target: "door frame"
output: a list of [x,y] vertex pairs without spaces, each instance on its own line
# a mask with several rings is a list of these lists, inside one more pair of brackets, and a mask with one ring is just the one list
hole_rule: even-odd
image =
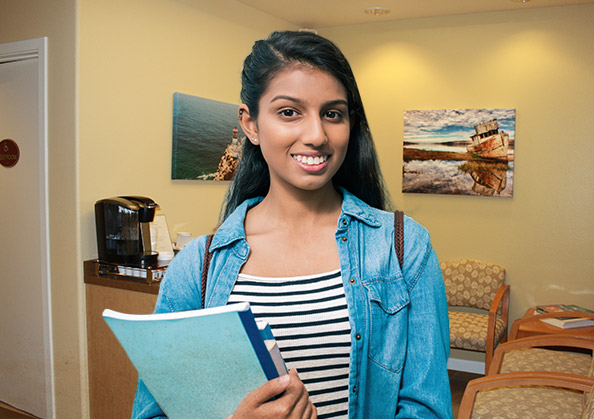
[[49,225],[48,134],[48,93],[47,60],[47,37],[33,39],[4,44],[0,44],[0,65],[9,62],[37,59],[38,67],[38,102],[39,130],[38,134],[40,190],[39,202],[41,207],[40,212],[40,227],[41,252],[39,256],[42,269],[41,287],[42,287],[43,336],[45,365],[46,401],[47,418],[55,418],[54,368],[53,357],[51,293]]

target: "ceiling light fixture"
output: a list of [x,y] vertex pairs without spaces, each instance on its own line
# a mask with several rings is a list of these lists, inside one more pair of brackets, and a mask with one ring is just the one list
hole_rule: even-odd
[[512,2],[517,3],[526,3],[532,0],[511,0]]
[[364,8],[364,12],[369,15],[375,16],[379,16],[386,15],[390,13],[390,9],[382,7],[373,7],[365,9]]

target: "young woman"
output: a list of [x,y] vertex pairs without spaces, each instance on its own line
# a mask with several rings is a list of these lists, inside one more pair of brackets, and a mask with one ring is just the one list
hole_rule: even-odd
[[[230,186],[219,226],[209,249],[212,254],[205,297],[207,307],[248,300],[256,317],[268,320],[291,374],[273,380],[245,396],[232,418],[313,418],[317,417],[386,418],[390,417],[449,418],[452,414],[446,362],[449,354],[448,319],[444,287],[439,265],[425,228],[405,216],[403,270],[399,265],[394,246],[394,213],[386,211],[387,201],[375,151],[359,92],[350,65],[336,46],[328,40],[308,32],[275,32],[265,40],[257,41],[244,63],[239,121],[247,137],[238,171]],[[181,311],[202,308],[201,277],[206,241],[205,235],[191,242],[174,258],[161,285],[155,312]],[[164,414],[140,381],[132,417],[158,417]]]

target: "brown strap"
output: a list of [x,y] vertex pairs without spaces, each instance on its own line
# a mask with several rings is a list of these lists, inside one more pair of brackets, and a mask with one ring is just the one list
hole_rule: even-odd
[[210,234],[212,235],[208,235],[206,243],[204,258],[202,272],[201,299],[202,297],[202,308],[205,308],[205,298],[207,279],[210,262],[212,258],[212,254],[209,250],[214,235]]
[[[403,269],[403,258],[404,248],[403,243],[404,239],[403,224],[403,217],[404,215],[402,211],[398,210],[394,212],[395,240],[395,248],[401,270]],[[205,308],[205,296],[207,279],[209,267],[212,256],[212,254],[209,250],[214,235],[210,234],[207,238],[202,271],[202,283],[201,287],[202,297],[202,307]]]
[[395,247],[401,270],[402,272],[403,266],[404,241],[403,220],[404,212],[397,210],[394,212],[395,240]]

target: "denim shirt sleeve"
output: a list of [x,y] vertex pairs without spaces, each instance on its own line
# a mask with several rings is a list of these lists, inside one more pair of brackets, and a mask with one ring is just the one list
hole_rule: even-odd
[[[444,282],[436,255],[427,237],[424,245],[418,243],[407,243],[422,250],[409,262],[414,266],[406,267],[407,259],[405,253],[405,279],[409,288],[410,301],[408,319],[407,353],[403,370],[396,417],[401,418],[452,418],[452,409],[447,364],[450,349],[448,316]],[[419,236],[409,234],[408,238]],[[408,236],[405,230],[405,242]]]
[[[206,236],[194,240],[186,246],[175,257],[167,269],[165,277],[162,281],[154,312],[161,313],[197,309],[201,308],[201,280],[202,258],[204,251]],[[135,419],[156,418],[167,418],[143,382],[139,379],[131,417]]]

